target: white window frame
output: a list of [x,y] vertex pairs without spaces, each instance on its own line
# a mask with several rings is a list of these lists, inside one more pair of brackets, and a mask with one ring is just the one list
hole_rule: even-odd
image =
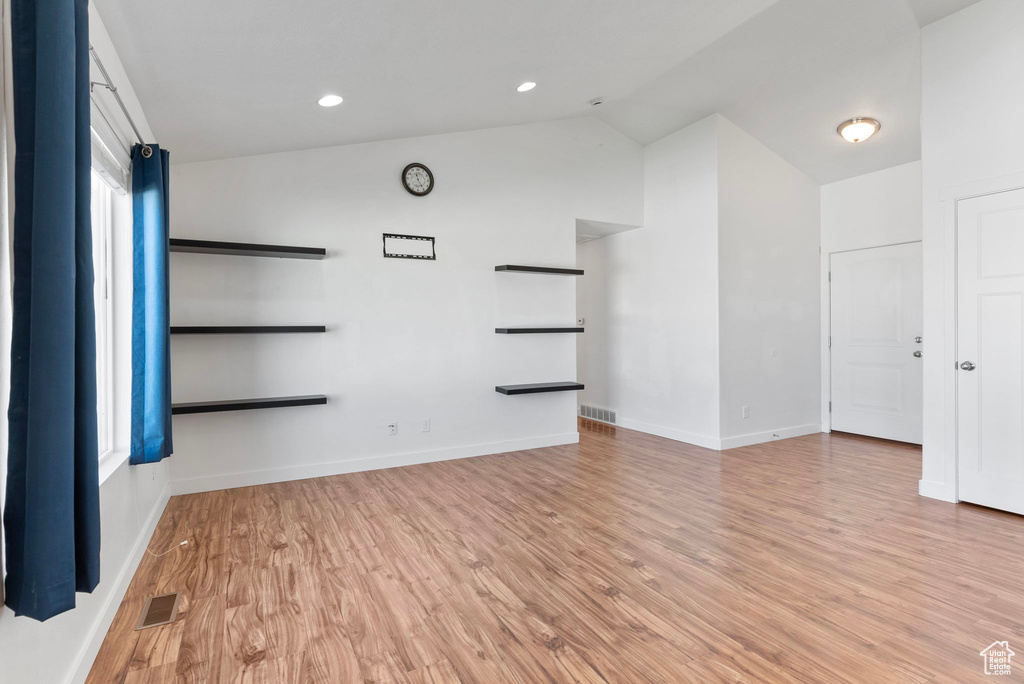
[[112,273],[113,209],[114,190],[93,170],[91,203],[93,247],[95,316],[96,326],[96,352],[98,434],[99,456],[102,461],[113,449],[113,339]]
[[97,410],[99,453],[99,479],[101,484],[127,460],[130,452],[132,266],[131,262],[132,220],[130,197],[127,191],[129,173],[118,158],[93,130],[92,140],[93,166],[92,177],[93,257],[95,272],[95,284],[97,363]]

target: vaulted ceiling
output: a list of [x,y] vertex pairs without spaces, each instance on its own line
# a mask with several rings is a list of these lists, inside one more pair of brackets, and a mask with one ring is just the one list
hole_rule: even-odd
[[[293,3],[250,0],[159,2],[94,0],[160,143],[172,150],[176,163],[467,130],[581,116],[597,116],[643,145],[718,111],[820,182],[828,182],[916,159],[919,155],[920,62],[919,28],[978,0],[859,0],[855,3],[815,0],[537,0],[423,3],[415,0],[305,0]],[[856,115],[875,116],[884,124],[877,138],[862,145],[848,145],[834,133],[837,123]],[[342,94],[345,103],[329,110],[315,103],[324,93]],[[526,80],[539,83],[533,91],[518,94],[515,87]],[[599,96],[605,102],[596,108],[588,103]]]

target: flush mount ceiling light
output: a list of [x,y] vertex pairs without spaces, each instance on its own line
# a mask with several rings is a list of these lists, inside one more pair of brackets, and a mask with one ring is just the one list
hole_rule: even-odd
[[869,138],[877,132],[880,128],[880,123],[872,118],[858,117],[846,121],[839,125],[837,132],[847,141],[853,143],[861,142]]
[[536,87],[537,84],[534,82],[525,82],[517,87],[517,92],[526,92],[531,90]]
[[318,105],[325,107],[333,107],[338,105],[343,102],[343,97],[336,95],[330,94],[322,97],[318,100]]

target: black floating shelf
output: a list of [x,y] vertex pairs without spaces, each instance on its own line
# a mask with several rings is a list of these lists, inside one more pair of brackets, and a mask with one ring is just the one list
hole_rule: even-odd
[[181,403],[172,404],[172,414],[177,415],[249,410],[318,405],[327,404],[327,397],[323,395],[305,395],[303,396],[292,396],[216,401]]
[[585,274],[582,269],[574,269],[518,265],[497,265],[494,270],[496,271],[547,274],[576,276]]
[[496,386],[495,390],[500,393],[507,395],[514,395],[538,393],[568,391],[574,391],[586,389],[584,385],[576,382],[554,382],[552,383],[545,383],[523,384],[500,386]]
[[323,248],[317,248],[276,245],[171,238],[169,250],[173,252],[180,252],[210,254],[244,256],[307,259],[319,260],[325,258],[327,251]]
[[170,335],[193,335],[197,334],[204,335],[239,334],[282,333],[321,333],[326,332],[326,326],[319,325],[297,325],[275,326],[170,326]]
[[496,334],[532,334],[555,333],[583,333],[585,328],[579,327],[533,327],[529,328],[495,328]]

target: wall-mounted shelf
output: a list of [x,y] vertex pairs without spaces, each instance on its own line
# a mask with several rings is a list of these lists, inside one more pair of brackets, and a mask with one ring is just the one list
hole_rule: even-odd
[[585,328],[579,327],[524,327],[522,328],[495,328],[495,333],[500,334],[533,334],[556,333],[583,333]]
[[586,389],[584,385],[576,382],[554,382],[552,383],[539,383],[496,386],[495,390],[500,393],[507,395],[514,395],[538,393],[568,391],[574,391]]
[[193,335],[197,334],[206,335],[237,334],[289,333],[321,333],[326,332],[326,326],[319,325],[289,325],[283,326],[264,325],[260,326],[170,326],[170,335]]
[[322,248],[260,244],[202,240],[171,238],[169,242],[169,248],[171,252],[178,252],[240,256],[308,259],[320,260],[326,258],[326,250]]
[[504,272],[547,274],[576,276],[583,275],[584,271],[580,269],[557,268],[549,267],[518,265],[512,265],[499,265],[495,267],[495,271]]
[[327,404],[327,397],[323,395],[305,395],[303,396],[293,396],[216,401],[180,403],[172,404],[172,414],[177,415],[262,409],[319,405]]

